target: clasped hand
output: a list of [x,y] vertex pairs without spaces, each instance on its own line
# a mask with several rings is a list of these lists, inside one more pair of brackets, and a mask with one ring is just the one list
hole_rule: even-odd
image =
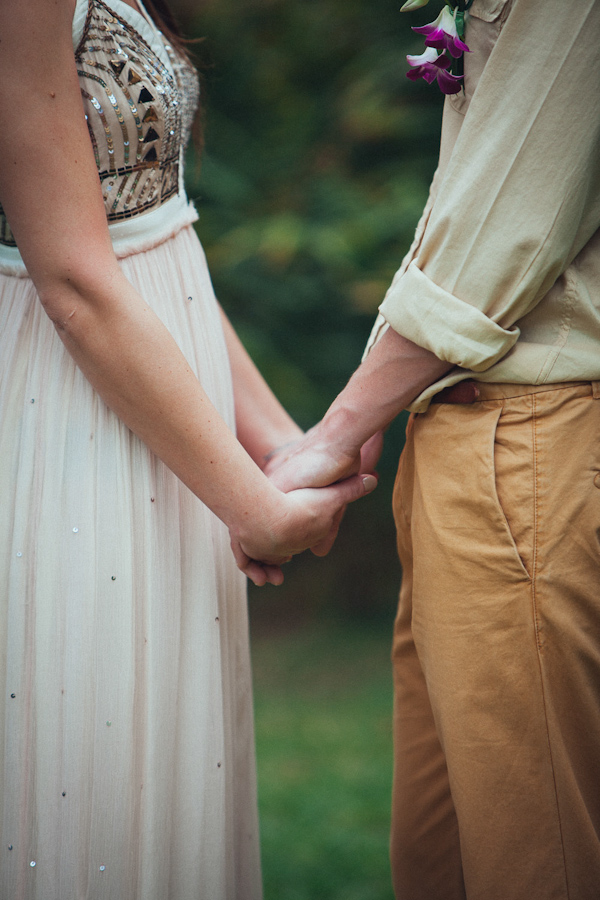
[[267,508],[264,523],[260,514],[258,525],[253,516],[245,528],[230,529],[232,547],[238,567],[257,585],[268,583],[279,584],[284,580],[281,566],[294,555],[310,548],[318,556],[325,556],[333,546],[346,505],[364,496],[375,488],[378,479],[372,474],[381,452],[382,435],[376,435],[358,452],[341,450],[322,440],[319,426],[315,426],[300,441],[273,453],[263,469],[278,491],[272,513]]

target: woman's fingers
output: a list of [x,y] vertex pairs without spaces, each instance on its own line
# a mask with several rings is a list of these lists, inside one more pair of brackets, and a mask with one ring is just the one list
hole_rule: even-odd
[[259,563],[254,564],[260,567],[265,578],[265,582],[277,586],[283,583],[284,579],[284,575],[282,569],[278,566]]
[[[276,585],[280,585],[284,581],[284,576],[281,568],[277,565],[262,563],[252,559],[246,554],[237,540],[231,539],[231,546],[237,566],[256,586],[264,586],[267,582]],[[288,561],[292,557],[287,557],[284,561]]]
[[344,506],[335,516],[330,530],[326,537],[310,548],[313,554],[319,557],[323,557],[327,555],[333,546],[338,534],[340,525],[345,512],[346,507]]

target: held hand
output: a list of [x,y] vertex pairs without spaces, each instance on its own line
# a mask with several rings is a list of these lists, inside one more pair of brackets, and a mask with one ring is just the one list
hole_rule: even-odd
[[339,483],[322,488],[299,489],[282,495],[275,511],[260,523],[253,522],[241,527],[230,528],[231,544],[238,567],[259,586],[268,583],[279,584],[283,579],[281,565],[289,560],[291,556],[322,543],[336,527],[346,504],[364,496],[375,488],[377,481],[372,475],[351,477]]
[[262,469],[277,487],[285,492],[304,487],[318,487],[333,483],[354,474],[372,474],[380,457],[383,445],[383,432],[377,432],[364,444],[359,453],[341,451],[320,437],[320,425],[317,425],[299,440],[280,448],[272,454]]
[[[383,431],[375,433],[361,448],[360,461],[360,475],[374,475],[376,478],[375,468],[379,460],[383,447]],[[336,540],[338,533],[345,511],[345,506],[338,514],[328,535],[320,542],[312,547],[311,550],[316,556],[324,556],[328,554]]]
[[268,454],[264,456],[260,466],[263,472],[270,478],[273,473],[294,453],[305,436],[304,434],[296,439],[288,442],[271,450]]
[[[263,469],[268,476],[279,489],[287,492],[294,489],[317,485],[322,485],[339,480],[353,473],[372,474],[380,457],[383,445],[383,432],[378,432],[369,439],[361,449],[360,456],[337,455],[333,447],[324,443],[319,437],[319,426],[317,425],[303,438],[281,448],[271,455]],[[339,511],[332,522],[331,529],[323,539],[311,547],[312,552],[319,557],[327,555],[335,542],[345,510],[345,505]]]
[[316,425],[298,441],[281,449],[269,460],[264,469],[270,480],[282,491],[287,492],[301,488],[314,487],[324,487],[359,473],[361,467],[359,454],[339,453],[336,449],[320,438],[320,425]]
[[[338,481],[362,470],[358,455],[351,460],[348,456],[337,462],[330,448],[315,447],[314,442],[318,425],[303,438],[281,448],[271,456],[263,470],[280,490],[287,492],[302,488],[325,485]],[[335,542],[345,511],[345,504],[337,512],[326,535],[310,548],[316,556],[326,556]]]

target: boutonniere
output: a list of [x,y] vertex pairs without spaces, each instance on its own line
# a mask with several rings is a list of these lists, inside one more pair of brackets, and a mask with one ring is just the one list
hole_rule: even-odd
[[[429,85],[436,80],[443,94],[456,94],[463,88],[463,54],[470,51],[464,42],[465,14],[474,0],[447,0],[436,20],[424,26],[411,28],[416,32],[425,35],[425,52],[417,56],[408,55],[407,59],[411,68],[407,73],[407,77],[414,81],[423,78]],[[406,0],[400,11],[408,12],[425,6],[430,0]]]

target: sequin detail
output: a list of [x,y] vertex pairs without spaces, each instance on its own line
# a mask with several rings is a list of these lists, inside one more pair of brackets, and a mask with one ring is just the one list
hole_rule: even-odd
[[[188,141],[197,105],[199,89],[195,69],[168,45],[164,44],[173,72],[131,24],[112,10],[101,0],[93,0],[82,39],[75,55],[87,127],[101,184],[108,223],[124,220],[157,208],[178,193],[181,149]],[[0,205],[0,244],[17,247],[14,237]]]
[[17,246],[9,224],[5,216],[2,205],[0,203],[0,245],[15,247]]
[[99,0],[94,0],[92,14],[77,53],[77,66],[88,122],[96,137],[99,160],[98,166],[108,221],[119,221],[158,207],[178,192],[180,152],[184,129],[188,126],[179,108],[187,105],[176,71],[174,76],[135,28]]

